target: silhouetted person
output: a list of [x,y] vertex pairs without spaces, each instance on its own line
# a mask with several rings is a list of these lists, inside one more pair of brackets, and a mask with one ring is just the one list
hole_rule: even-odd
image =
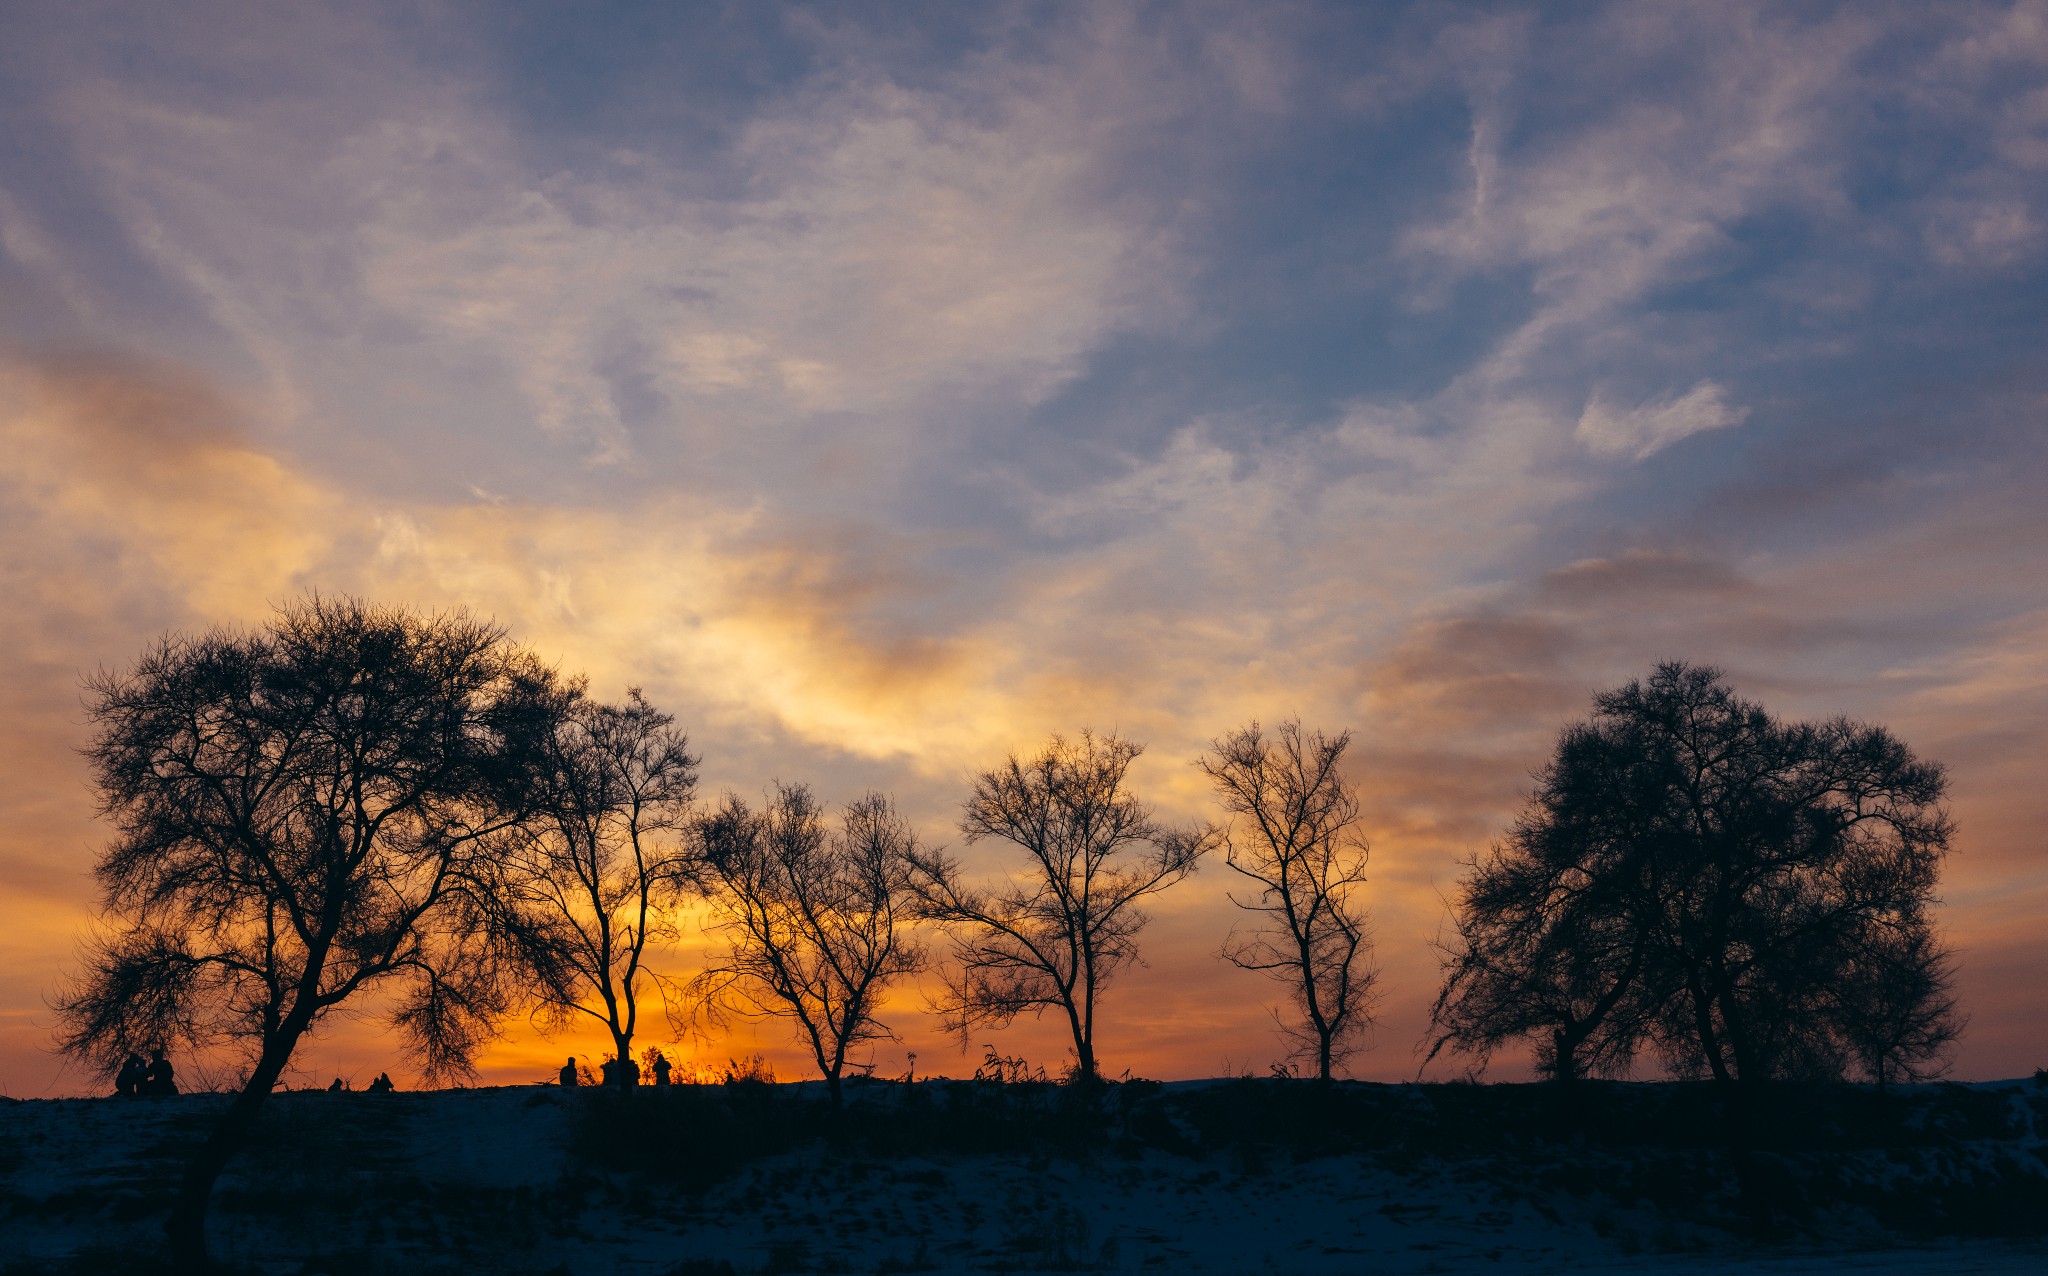
[[143,1092],[155,1096],[168,1096],[178,1094],[174,1070],[161,1047],[152,1051],[152,1060],[146,1070],[143,1085]]
[[668,1087],[671,1082],[671,1065],[664,1055],[657,1051],[652,1066],[654,1084],[657,1088]]
[[574,1087],[580,1084],[574,1056],[570,1056],[561,1069],[559,1076],[560,1085],[564,1087]]
[[602,1086],[609,1088],[620,1084],[619,1068],[618,1060],[611,1058],[606,1058],[600,1064],[600,1082]]
[[347,1088],[340,1077],[336,1077],[332,1082],[328,1088],[329,1092],[346,1092]]
[[377,1078],[372,1082],[368,1088],[371,1093],[390,1093],[395,1090],[395,1086],[388,1074],[381,1071]]
[[130,1052],[116,1077],[116,1094],[123,1097],[135,1097],[141,1094],[148,1068],[138,1053]]
[[637,1062],[629,1056],[617,1061],[615,1075],[616,1082],[622,1088],[634,1088],[640,1083],[640,1070]]

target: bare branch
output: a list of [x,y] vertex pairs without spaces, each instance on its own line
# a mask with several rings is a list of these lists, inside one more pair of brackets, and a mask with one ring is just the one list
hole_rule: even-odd
[[1340,762],[1350,740],[1348,731],[1330,739],[1319,731],[1305,735],[1298,720],[1283,722],[1269,739],[1256,721],[1213,742],[1209,754],[1195,762],[1217,789],[1226,809],[1243,820],[1225,836],[1226,865],[1259,889],[1251,898],[1231,897],[1240,909],[1262,918],[1246,937],[1228,937],[1220,955],[1241,968],[1267,974],[1287,984],[1297,1017],[1277,1018],[1296,1058],[1314,1060],[1321,1080],[1359,1048],[1360,1037],[1370,1025],[1375,973],[1371,964],[1371,943],[1360,900],[1369,851],[1353,832],[1360,812],[1355,792],[1341,777]]
[[[657,711],[633,688],[622,706],[589,701],[580,683],[563,686],[548,730],[539,735],[529,780],[539,814],[498,857],[493,888],[525,972],[535,1021],[545,1032],[592,1018],[605,1026],[618,1060],[631,1060],[645,986],[662,986],[648,962],[679,936],[673,915],[695,871],[686,834],[699,764],[671,716]],[[631,1084],[636,1070],[622,1067],[617,1079]]]
[[969,843],[995,837],[1023,850],[1032,862],[1026,875],[991,891],[964,886],[955,860],[936,854],[911,857],[910,883],[920,915],[945,927],[953,934],[953,964],[943,972],[944,992],[935,1005],[947,1027],[963,1039],[977,1026],[1004,1026],[1020,1014],[1056,1008],[1067,1017],[1080,1075],[1095,1077],[1094,1025],[1098,997],[1117,971],[1137,957],[1136,936],[1146,920],[1137,903],[1190,875],[1217,836],[1212,828],[1174,829],[1161,825],[1125,787],[1126,771],[1143,747],[1134,742],[1084,731],[1075,743],[1055,735],[1040,753],[1025,761],[1012,754],[1002,766],[978,776],[960,822]]
[[837,830],[827,831],[817,803],[805,785],[779,785],[757,813],[732,794],[700,826],[700,864],[719,915],[713,925],[727,940],[727,953],[690,983],[699,1015],[717,1023],[729,1016],[785,1019],[805,1042],[838,1104],[843,1072],[853,1052],[866,1042],[894,1038],[879,1017],[880,999],[891,984],[926,967],[926,951],[910,939],[910,865],[922,854],[913,833],[886,796],[870,793],[844,809]]

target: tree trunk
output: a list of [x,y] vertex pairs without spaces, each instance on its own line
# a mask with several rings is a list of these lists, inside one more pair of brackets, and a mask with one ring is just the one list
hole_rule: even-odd
[[1069,1018],[1079,1074],[1083,1079],[1093,1080],[1095,1076],[1095,1061],[1089,1032],[1084,1024],[1081,1012],[1069,996],[1064,1007]]
[[1702,1052],[1713,1076],[1716,1081],[1725,1084],[1732,1081],[1713,1022],[1712,1007],[1705,991],[1697,976],[1688,976],[1688,993],[1693,1007],[1695,1026]]
[[211,1270],[205,1239],[205,1224],[211,1193],[222,1170],[246,1142],[258,1114],[288,1060],[297,1034],[290,1041],[273,1044],[259,1059],[257,1067],[187,1167],[166,1226],[174,1268],[188,1276],[198,1276]]
[[1570,1084],[1578,1079],[1579,1071],[1576,1058],[1576,1051],[1583,1038],[1578,1034],[1565,1027],[1553,1028],[1553,1049],[1552,1072],[1553,1079],[1562,1084]]
[[630,1088],[638,1084],[637,1065],[631,1059],[631,1034],[621,1035],[615,1031],[614,1035],[616,1064],[613,1073],[617,1085],[621,1088]]

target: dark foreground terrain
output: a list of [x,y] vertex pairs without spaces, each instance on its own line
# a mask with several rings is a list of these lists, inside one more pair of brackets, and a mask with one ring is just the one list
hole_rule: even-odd
[[[1659,1271],[2041,1272],[2048,1269],[2048,1093],[2038,1082],[1910,1087],[1884,1095],[1850,1086],[1775,1089],[1733,1112],[1710,1087],[1672,1084],[1322,1086],[1285,1080],[1113,1084],[1089,1091],[1040,1083],[932,1082],[857,1085],[837,1118],[818,1087],[745,1081],[619,1094],[534,1087],[392,1095],[283,1093],[268,1107],[258,1144],[233,1165],[215,1201],[213,1244],[229,1272],[357,1274],[466,1271],[627,1274],[1162,1271],[1242,1272]],[[164,1100],[0,1101],[0,1275],[161,1271],[158,1233],[182,1158],[225,1099],[191,1096]]]

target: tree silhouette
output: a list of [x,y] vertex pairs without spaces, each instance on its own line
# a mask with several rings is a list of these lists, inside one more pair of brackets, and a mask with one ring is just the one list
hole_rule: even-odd
[[701,824],[701,872],[715,912],[713,926],[727,938],[727,952],[690,983],[702,1013],[717,1021],[730,1014],[787,1019],[796,1027],[827,1083],[835,1109],[842,1104],[842,1078],[851,1051],[864,1042],[893,1037],[878,1016],[880,998],[892,981],[923,969],[926,953],[907,933],[912,902],[907,877],[917,838],[886,796],[870,793],[845,809],[838,831],[828,831],[816,801],[804,785],[780,785],[758,813],[733,794]]
[[1648,1035],[1658,999],[1646,988],[1645,969],[1658,930],[1658,821],[1666,793],[1652,763],[1626,734],[1582,723],[1566,730],[1527,807],[1502,843],[1473,865],[1459,888],[1455,942],[1444,946],[1446,981],[1434,1009],[1431,1058],[1447,1047],[1474,1056],[1482,1069],[1494,1048],[1534,1036],[1541,1070],[1569,1082],[1583,1072],[1626,1072]]
[[1874,1078],[1927,1073],[1957,1030],[1948,957],[1932,931],[1933,887],[1953,829],[1939,805],[1947,782],[1939,765],[1919,761],[1885,729],[1841,719],[1788,725],[1733,693],[1714,670],[1669,662],[1648,679],[1596,697],[1594,719],[1568,729],[1516,828],[1462,882],[1431,1045],[1479,1055],[1512,1038],[1535,1036],[1553,1074],[1623,1069],[1648,1045],[1681,1074],[1699,1072],[1723,1081],[1841,1075],[1855,1066]]
[[[557,1029],[589,1018],[602,1024],[612,1039],[615,1060],[631,1060],[644,982],[662,977],[648,965],[649,948],[679,937],[673,913],[688,885],[693,861],[684,835],[699,764],[671,715],[658,712],[633,688],[623,706],[590,702],[580,685],[569,685],[533,758],[531,783],[538,814],[509,845],[498,863],[499,897],[519,916],[518,934],[543,1025]],[[635,1076],[622,1067],[622,1081]]]
[[1354,790],[1342,778],[1338,766],[1351,737],[1347,731],[1331,739],[1319,731],[1304,735],[1299,721],[1284,721],[1269,739],[1255,721],[1213,742],[1210,754],[1196,761],[1220,794],[1227,810],[1245,819],[1246,829],[1232,828],[1224,840],[1227,866],[1260,888],[1253,899],[1230,898],[1241,909],[1262,916],[1265,924],[1241,940],[1234,933],[1222,949],[1223,958],[1244,969],[1265,973],[1288,984],[1299,1019],[1281,1024],[1297,1058],[1312,1059],[1322,1080],[1357,1047],[1357,1039],[1371,1023],[1371,945],[1359,896],[1365,877],[1367,847],[1354,835],[1360,807]]
[[1926,928],[1909,928],[1881,934],[1857,952],[1841,980],[1830,991],[1837,1003],[1832,1015],[1842,1026],[1844,1042],[1862,1072],[1882,1090],[1894,1080],[1923,1080],[1940,1074],[1939,1060],[1961,1031],[1963,1019],[1953,992],[1953,959]]
[[1022,1013],[1058,1009],[1069,1022],[1078,1077],[1091,1080],[1099,1074],[1094,1039],[1098,998],[1116,971],[1137,957],[1136,936],[1146,920],[1136,904],[1193,873],[1214,831],[1168,829],[1125,788],[1126,771],[1143,746],[1120,738],[1083,732],[1076,743],[1056,735],[1028,762],[1012,754],[1002,767],[978,775],[960,824],[969,843],[997,837],[1023,850],[1032,861],[1024,879],[988,891],[964,885],[957,861],[937,851],[912,855],[912,881],[922,915],[952,932],[954,963],[937,1006],[948,1029],[965,1038],[977,1025],[1005,1026]]
[[249,1068],[245,1082],[188,1167],[167,1225],[175,1261],[193,1271],[205,1266],[205,1213],[215,1179],[240,1146],[299,1043],[332,1012],[374,990],[389,998],[390,1016],[432,1077],[462,1073],[510,999],[508,938],[484,868],[526,816],[519,758],[544,730],[554,695],[552,675],[490,625],[458,613],[431,616],[319,596],[285,607],[261,630],[163,638],[130,669],[89,679],[90,758],[104,814],[118,831],[95,868],[104,899],[104,929],[89,942],[83,971],[57,1001],[62,1049],[110,1074],[129,1050],[150,1043],[239,1049]]

